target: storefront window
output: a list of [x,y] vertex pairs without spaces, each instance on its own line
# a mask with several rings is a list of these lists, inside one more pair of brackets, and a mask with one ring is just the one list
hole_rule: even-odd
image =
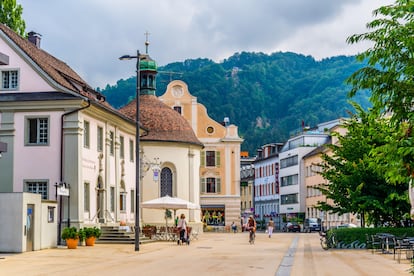
[[225,207],[223,206],[202,206],[202,220],[205,225],[220,226],[224,226],[225,224]]

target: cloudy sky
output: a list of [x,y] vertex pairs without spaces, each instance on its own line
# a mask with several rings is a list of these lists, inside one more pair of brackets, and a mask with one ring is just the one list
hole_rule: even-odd
[[34,31],[42,35],[41,48],[65,62],[76,71],[93,87],[103,88],[108,84],[113,85],[121,78],[125,79],[135,74],[135,61],[119,61],[118,57],[127,54],[134,55],[139,48],[141,53],[145,52],[145,32],[149,31],[149,54],[161,66],[172,62],[195,58],[208,58],[218,62],[237,52],[245,51],[270,53],[280,51],[289,51],[313,56],[317,59],[339,55],[352,55],[365,49],[368,45],[360,44],[353,46],[347,44],[346,39],[349,35],[366,32],[365,24],[373,19],[372,11],[380,6],[394,3],[392,0],[206,0],[77,0],[16,0],[22,7],[27,31]]

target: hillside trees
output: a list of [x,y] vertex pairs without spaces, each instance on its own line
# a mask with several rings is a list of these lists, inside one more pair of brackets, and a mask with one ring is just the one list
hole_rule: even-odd
[[[207,59],[195,59],[182,62],[176,62],[160,67],[157,77],[157,95],[162,95],[172,78],[183,80],[188,86],[190,93],[196,97],[198,102],[206,106],[209,116],[220,123],[224,117],[230,117],[230,122],[238,126],[240,136],[244,138],[242,150],[249,152],[252,156],[256,154],[257,148],[267,143],[284,142],[289,138],[291,132],[300,129],[302,120],[308,125],[312,127],[319,123],[336,119],[347,115],[346,111],[353,108],[346,100],[350,88],[343,81],[364,64],[355,61],[355,57],[338,56],[318,61],[311,57],[293,53],[274,53],[270,54],[241,52],[236,54],[221,62],[217,63]],[[107,86],[102,92],[106,97],[108,102],[117,108],[126,104],[128,99],[135,97],[135,76],[125,80],[129,85],[120,80],[113,86]],[[364,107],[369,106],[367,91],[362,91],[353,99]]]

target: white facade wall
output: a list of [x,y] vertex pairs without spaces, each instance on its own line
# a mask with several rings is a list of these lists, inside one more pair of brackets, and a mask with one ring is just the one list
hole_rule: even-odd
[[[279,155],[280,160],[293,156],[298,155],[298,164],[296,165],[284,168],[280,168],[279,176],[280,178],[280,195],[281,199],[280,206],[280,214],[299,213],[305,213],[306,197],[306,189],[304,181],[304,170],[302,157],[317,147],[299,147],[288,151],[281,152]],[[298,184],[296,185],[282,186],[282,178],[288,176],[298,174]],[[298,202],[294,204],[283,204],[282,200],[282,196],[289,194],[298,194]]]
[[[173,178],[173,196],[187,200],[196,204],[200,205],[200,188],[199,178],[200,156],[201,147],[191,146],[189,144],[173,143],[161,143],[142,141],[141,144],[143,148],[143,162],[152,163],[159,160],[160,165],[160,169],[167,167],[172,170]],[[143,193],[141,195],[142,201],[147,201],[161,196],[160,191],[160,181],[159,177],[155,182],[152,167],[143,174],[142,189]],[[165,210],[147,209],[142,207],[141,212],[142,225],[151,224],[164,225],[165,221],[164,216]],[[177,210],[176,215],[183,213],[186,215],[187,221],[191,224],[200,224],[200,210]],[[169,222],[171,227],[173,223],[173,217]]]

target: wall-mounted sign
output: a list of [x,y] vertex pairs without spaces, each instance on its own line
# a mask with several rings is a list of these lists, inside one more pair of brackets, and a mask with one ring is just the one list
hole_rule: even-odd
[[63,183],[59,183],[57,187],[57,195],[65,196],[69,196],[69,184]]

